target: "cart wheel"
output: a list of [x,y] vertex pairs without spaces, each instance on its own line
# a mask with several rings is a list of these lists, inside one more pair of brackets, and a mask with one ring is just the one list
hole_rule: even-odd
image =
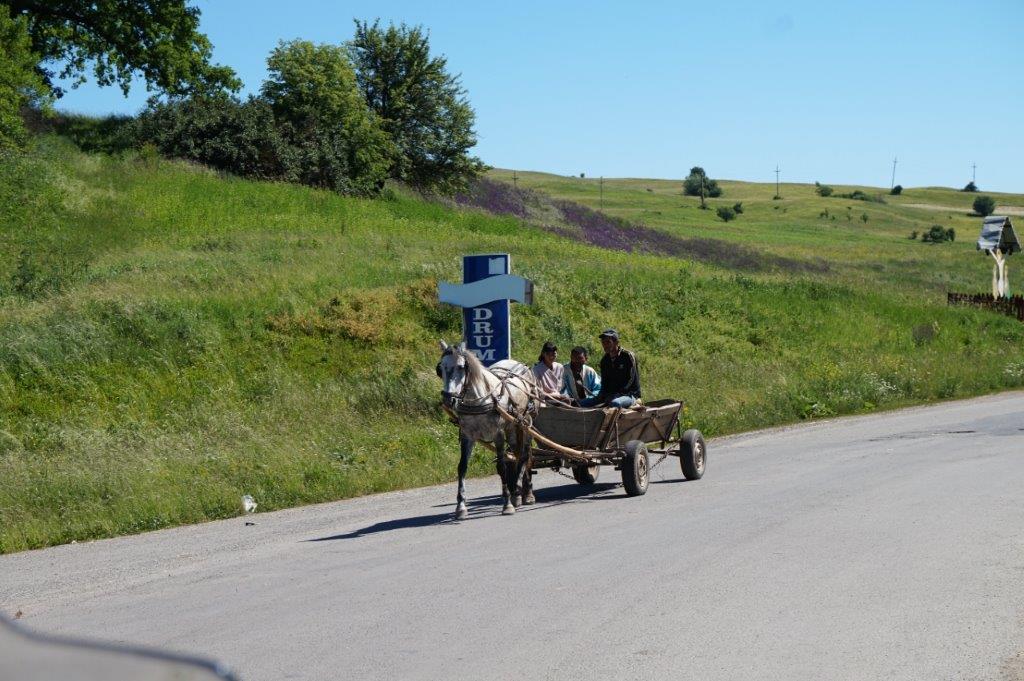
[[577,464],[572,466],[572,473],[575,480],[580,484],[586,486],[593,486],[599,477],[600,469],[600,464],[589,465],[583,464]]
[[687,480],[697,480],[703,476],[706,465],[706,446],[700,430],[691,429],[684,432],[680,444],[679,456],[681,468],[684,476]]
[[646,493],[649,483],[649,459],[646,444],[638,439],[626,443],[625,452],[621,466],[623,485],[628,496],[639,496]]

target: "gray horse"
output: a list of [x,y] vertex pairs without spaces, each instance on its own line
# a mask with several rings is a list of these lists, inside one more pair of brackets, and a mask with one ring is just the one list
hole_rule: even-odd
[[[474,442],[493,443],[497,456],[497,467],[502,481],[503,515],[513,515],[519,499],[518,488],[522,479],[522,504],[532,504],[535,500],[531,487],[530,470],[530,439],[525,425],[540,397],[532,372],[522,363],[512,360],[500,360],[489,369],[483,366],[475,354],[466,350],[466,343],[452,346],[440,341],[442,355],[436,371],[443,381],[442,396],[444,406],[457,417],[460,433],[461,456],[458,468],[458,485],[456,519],[464,519],[469,516],[465,500],[465,478]],[[499,413],[499,408],[517,420],[512,424]],[[510,445],[511,451],[506,454],[506,445]]]

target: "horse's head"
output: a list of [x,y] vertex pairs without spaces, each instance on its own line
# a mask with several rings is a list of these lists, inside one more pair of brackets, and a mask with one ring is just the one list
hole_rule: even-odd
[[461,395],[464,389],[467,375],[466,348],[465,341],[457,346],[450,346],[442,340],[440,346],[442,353],[440,360],[436,368],[438,376],[442,379],[442,389],[441,393],[444,404],[449,407],[453,407],[453,401]]

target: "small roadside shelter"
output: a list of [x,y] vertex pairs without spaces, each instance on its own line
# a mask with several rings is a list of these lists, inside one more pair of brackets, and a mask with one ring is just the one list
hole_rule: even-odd
[[987,216],[983,221],[980,235],[977,242],[977,249],[986,252],[995,259],[993,274],[993,298],[1009,297],[1009,291],[1005,257],[1022,250],[1009,216]]

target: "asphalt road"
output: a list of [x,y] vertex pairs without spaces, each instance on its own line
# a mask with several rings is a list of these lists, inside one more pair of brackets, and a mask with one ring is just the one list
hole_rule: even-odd
[[496,478],[470,481],[471,519],[451,522],[455,489],[449,485],[267,514],[196,526],[0,557],[0,607],[34,629],[163,647],[217,657],[249,681],[289,679],[984,679],[1024,680],[1024,392],[980,399],[754,433],[710,442],[707,474],[702,481],[683,482],[675,458],[658,467],[646,497],[625,498],[616,471],[604,470],[597,493],[581,494],[575,483],[547,472],[538,475],[538,505],[501,517]]

